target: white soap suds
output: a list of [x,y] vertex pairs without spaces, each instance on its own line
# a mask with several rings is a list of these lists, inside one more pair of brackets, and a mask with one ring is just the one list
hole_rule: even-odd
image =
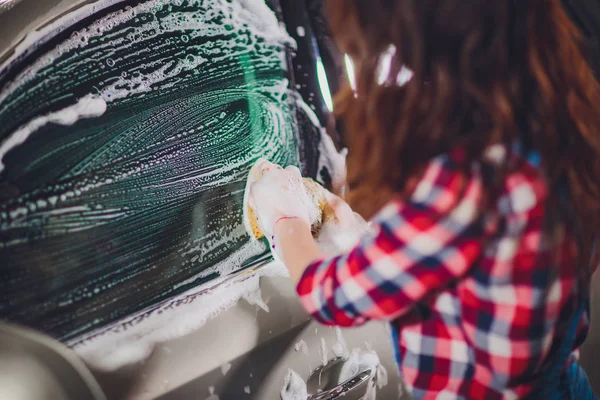
[[307,344],[304,340],[300,340],[300,341],[296,343],[294,347],[296,352],[297,352],[301,351],[303,354],[308,355],[308,348]]
[[214,395],[215,388],[212,386],[210,386],[209,389],[209,396],[204,400],[220,400],[219,396],[215,394]]
[[378,366],[377,373],[377,384],[379,389],[380,389],[387,385],[389,381],[388,373],[387,370],[383,364],[379,364]]
[[288,34],[284,26],[279,23],[275,14],[265,3],[263,0],[238,0],[237,2],[246,13],[240,12],[239,14],[243,21],[249,25],[255,27],[259,31],[261,35],[277,42],[283,40],[288,44],[294,46],[296,45],[292,38]]
[[252,393],[251,392],[250,386],[245,386],[244,388],[244,392],[248,394]]
[[344,383],[349,379],[358,374],[361,366],[360,357],[363,350],[356,348],[352,350],[349,358],[343,363],[338,379],[338,384]]
[[327,345],[325,340],[322,336],[320,339],[319,357],[320,355],[321,362],[323,366],[327,365],[328,359],[328,352]]
[[[235,268],[242,264],[243,261],[248,259],[253,256],[260,254],[266,250],[264,244],[259,241],[250,241],[232,254],[225,260],[216,264],[211,268],[203,271],[189,278],[174,285],[172,289],[177,289],[181,287],[186,286],[211,275],[216,272],[221,276],[226,276],[234,272]],[[206,248],[198,249],[193,247],[182,254],[184,256],[195,252],[201,250],[204,252],[208,252],[212,249]],[[225,235],[219,234],[219,241],[215,241],[214,246],[219,246],[230,238]],[[239,234],[236,232],[232,232],[232,234]]]
[[243,297],[249,304],[254,305],[255,305],[260,308],[265,312],[269,312],[269,308],[265,301],[264,301],[262,297],[262,292],[259,290],[258,290],[246,293]]
[[302,26],[298,26],[296,30],[298,36],[301,37],[305,37],[306,33],[305,28]]
[[224,377],[228,372],[229,372],[232,366],[230,363],[226,363],[221,366],[221,371]]
[[293,370],[289,369],[284,381],[284,385],[280,393],[281,400],[307,400],[308,396],[307,388],[306,383],[300,376],[300,375]]
[[62,125],[72,125],[81,119],[97,117],[102,115],[106,112],[107,106],[106,102],[97,96],[90,94],[78,100],[75,104],[58,111],[49,113],[43,116],[37,117],[21,127],[10,135],[0,146],[0,172],[4,169],[3,158],[6,154],[14,148],[22,144],[35,132],[47,124],[52,123]]
[[53,37],[64,29],[99,11],[124,0],[105,0],[103,1],[84,5],[78,4],[75,12],[67,12],[51,22],[39,28],[30,30],[25,37],[15,37],[12,44],[6,48],[12,50],[12,54],[6,59],[3,65],[10,65],[18,59],[30,54]]
[[103,100],[110,102],[128,97],[130,95],[150,92],[156,84],[164,81],[170,78],[174,78],[178,76],[184,71],[192,71],[198,68],[202,64],[208,60],[199,56],[188,55],[186,58],[177,62],[169,62],[153,72],[148,74],[139,74],[134,76],[128,77],[119,76],[115,82],[103,88],[100,94]]
[[350,353],[345,340],[342,334],[340,327],[335,327],[336,343],[332,347],[332,351],[335,357],[348,358]]
[[[207,18],[182,17],[183,13],[169,13],[160,22],[152,21],[135,28],[131,35],[131,40],[137,36],[143,36],[145,40],[167,32],[190,31],[187,41],[196,37],[216,36],[227,33],[227,26],[242,30],[250,30],[254,35],[258,36],[267,44],[281,45],[295,48],[296,44],[279,22],[274,12],[261,0],[242,0],[229,3],[224,1],[215,0],[208,3],[204,0],[189,0],[189,6],[197,6],[210,9],[213,14],[223,11],[224,18],[217,24],[210,24]],[[113,12],[97,20],[87,27],[74,32],[71,36],[21,71],[0,93],[0,104],[19,87],[34,77],[41,69],[50,65],[62,55],[74,50],[85,48],[91,39],[111,34],[113,28],[128,22],[142,14],[153,12],[169,5],[170,0],[150,0]],[[68,17],[61,18],[43,28],[44,36],[38,33],[30,36],[16,49],[14,54],[0,67],[0,71],[35,46],[37,41],[44,42],[94,12],[105,8],[121,0],[105,0],[97,2],[91,10],[88,6],[71,12]],[[111,101],[125,97],[129,94],[147,92],[151,86],[172,76],[171,71],[167,73],[165,67],[183,70],[191,70],[203,62],[203,58],[185,58],[173,65],[163,66],[144,77],[139,77],[138,81],[122,81],[128,88],[121,88],[115,92],[105,91],[101,94],[105,100]],[[282,51],[280,62],[285,63],[285,55]],[[108,64],[116,62],[111,59]]]

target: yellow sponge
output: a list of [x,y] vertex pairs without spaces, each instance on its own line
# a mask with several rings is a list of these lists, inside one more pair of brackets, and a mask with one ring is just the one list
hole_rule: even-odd
[[[244,224],[248,234],[256,239],[260,239],[265,236],[258,225],[256,211],[249,205],[249,192],[250,186],[261,178],[261,172],[257,166],[265,161],[261,158],[253,166],[249,172],[245,187],[243,205],[243,214]],[[303,178],[304,185],[317,211],[317,218],[313,222],[311,228],[313,236],[317,235],[323,223],[328,217],[332,213],[324,195],[322,186],[310,178]]]

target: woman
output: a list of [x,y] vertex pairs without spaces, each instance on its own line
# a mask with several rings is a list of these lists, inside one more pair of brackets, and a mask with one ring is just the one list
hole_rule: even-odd
[[[350,206],[372,221],[373,230],[347,253],[333,256],[322,253],[311,236],[309,212],[292,189],[300,179],[296,170],[265,167],[263,178],[250,188],[263,231],[268,234],[295,282],[303,305],[320,323],[352,327],[370,320],[389,320],[393,329],[399,365],[405,381],[415,399],[440,398],[506,399],[510,398],[577,399],[595,398],[573,352],[584,342],[589,326],[589,281],[594,268],[595,238],[600,222],[600,88],[586,62],[580,36],[557,0],[349,0],[329,2],[328,11],[334,35],[341,49],[352,58],[357,72],[355,92],[349,88],[338,96],[338,108],[348,127],[348,177]],[[404,65],[414,73],[410,80],[398,78],[406,75]],[[381,67],[384,58],[392,59],[389,68]]]

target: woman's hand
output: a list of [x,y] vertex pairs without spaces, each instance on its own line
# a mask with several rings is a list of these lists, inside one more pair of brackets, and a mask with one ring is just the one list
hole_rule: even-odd
[[317,217],[317,210],[305,188],[300,171],[296,167],[290,166],[284,169],[265,160],[259,167],[262,177],[250,187],[250,206],[256,210],[258,226],[268,239],[272,239],[275,224],[282,219],[299,219],[305,222],[309,227]]
[[351,209],[351,208],[344,200],[325,189],[321,190],[333,214],[333,218],[328,219],[326,223],[322,226],[317,239],[318,244],[322,251],[330,255],[335,255],[343,253],[352,249],[355,245],[359,243],[361,236],[369,232],[369,226],[365,220]]
[[366,228],[368,224],[360,215],[354,212],[348,204],[343,199],[327,190],[323,188],[322,191],[327,202],[334,214],[336,220],[336,224],[342,229],[355,229],[362,230],[359,228]]

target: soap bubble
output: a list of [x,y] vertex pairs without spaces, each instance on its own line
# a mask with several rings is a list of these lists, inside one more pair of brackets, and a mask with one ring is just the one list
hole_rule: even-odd
[[106,61],[106,62],[109,67],[113,67],[115,65],[115,61],[111,58],[108,58]]

